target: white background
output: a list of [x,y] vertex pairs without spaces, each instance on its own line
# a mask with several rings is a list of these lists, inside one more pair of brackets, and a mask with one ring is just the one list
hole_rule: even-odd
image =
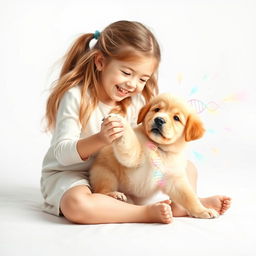
[[[245,169],[253,175],[254,163],[255,128],[256,120],[255,102],[256,30],[256,1],[239,0],[205,1],[195,0],[159,1],[120,1],[54,0],[36,1],[0,0],[0,57],[0,94],[1,137],[0,150],[0,180],[6,184],[16,182],[27,184],[39,184],[42,159],[50,143],[50,136],[44,133],[42,120],[48,88],[57,76],[59,68],[59,61],[71,44],[80,34],[102,29],[112,22],[123,19],[140,21],[150,28],[158,39],[162,50],[162,60],[159,73],[160,92],[171,92],[187,99],[197,99],[206,109],[200,114],[208,131],[203,139],[192,144],[191,155],[200,168],[199,172],[203,179],[208,170],[212,171],[225,170],[227,177],[232,176],[234,165],[242,177]],[[221,179],[221,171],[216,174],[216,180]]]
[[[158,254],[169,255],[255,255],[255,228],[256,204],[255,173],[256,77],[256,1],[238,0],[135,0],[117,1],[59,0],[0,0],[0,137],[0,255],[99,255],[103,253],[109,255],[154,255]],[[208,196],[216,194],[226,194],[233,198],[232,208],[224,215],[214,220],[203,220],[188,218],[178,218],[170,225],[144,224],[72,225],[63,219],[41,212],[42,199],[39,186],[42,160],[50,142],[50,135],[43,133],[42,121],[49,86],[58,75],[59,61],[73,41],[81,34],[101,30],[109,24],[120,19],[137,20],[148,26],[158,38],[162,51],[162,60],[159,73],[160,92],[170,92],[182,96],[187,100],[196,100],[202,108],[200,115],[205,124],[207,132],[201,140],[190,143],[189,155],[198,167],[199,176],[198,191],[199,196]]]

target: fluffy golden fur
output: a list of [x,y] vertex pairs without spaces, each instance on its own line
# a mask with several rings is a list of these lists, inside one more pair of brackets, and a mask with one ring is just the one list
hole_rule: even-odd
[[205,208],[201,203],[192,188],[188,180],[186,173],[186,169],[187,161],[184,154],[184,148],[189,141],[198,139],[203,136],[204,130],[202,123],[194,112],[190,109],[188,105],[179,99],[169,94],[161,94],[153,99],[141,109],[138,118],[138,122],[139,126],[133,129],[130,126],[121,116],[125,131],[122,137],[114,141],[112,145],[103,148],[97,156],[90,173],[90,180],[93,191],[111,196],[120,200],[127,201],[127,196],[134,204],[140,204],[154,195],[157,191],[161,191],[169,196],[171,200],[183,206],[191,216],[201,218],[213,218],[219,215],[214,209]]

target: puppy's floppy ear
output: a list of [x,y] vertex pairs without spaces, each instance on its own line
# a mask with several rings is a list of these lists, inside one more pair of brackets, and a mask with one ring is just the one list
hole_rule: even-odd
[[198,139],[202,137],[205,131],[205,130],[201,121],[195,114],[190,114],[188,117],[187,122],[185,128],[185,140],[188,141],[194,140]]
[[139,123],[143,122],[144,119],[151,106],[151,104],[146,104],[145,106],[141,108],[138,116],[137,123],[137,124],[141,124]]

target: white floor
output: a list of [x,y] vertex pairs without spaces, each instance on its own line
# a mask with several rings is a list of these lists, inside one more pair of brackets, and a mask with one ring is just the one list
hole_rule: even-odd
[[227,157],[219,158],[215,165],[210,165],[206,162],[200,163],[198,192],[201,197],[216,194],[227,194],[233,198],[232,208],[224,215],[216,219],[208,220],[189,218],[175,218],[174,223],[168,225],[160,224],[118,224],[96,225],[75,225],[68,222],[63,218],[52,216],[42,212],[40,208],[42,200],[38,184],[27,183],[17,181],[9,184],[1,181],[0,190],[0,255],[6,256],[23,255],[101,255],[192,255],[231,255],[250,256],[256,254],[255,244],[256,214],[256,200],[254,156],[253,148],[243,145],[239,145],[240,151],[230,145],[225,149],[230,151]]

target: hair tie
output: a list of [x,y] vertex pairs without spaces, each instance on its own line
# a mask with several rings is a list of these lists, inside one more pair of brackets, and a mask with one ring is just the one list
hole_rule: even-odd
[[93,36],[94,36],[94,40],[95,38],[97,41],[100,36],[100,32],[97,30],[96,30]]

